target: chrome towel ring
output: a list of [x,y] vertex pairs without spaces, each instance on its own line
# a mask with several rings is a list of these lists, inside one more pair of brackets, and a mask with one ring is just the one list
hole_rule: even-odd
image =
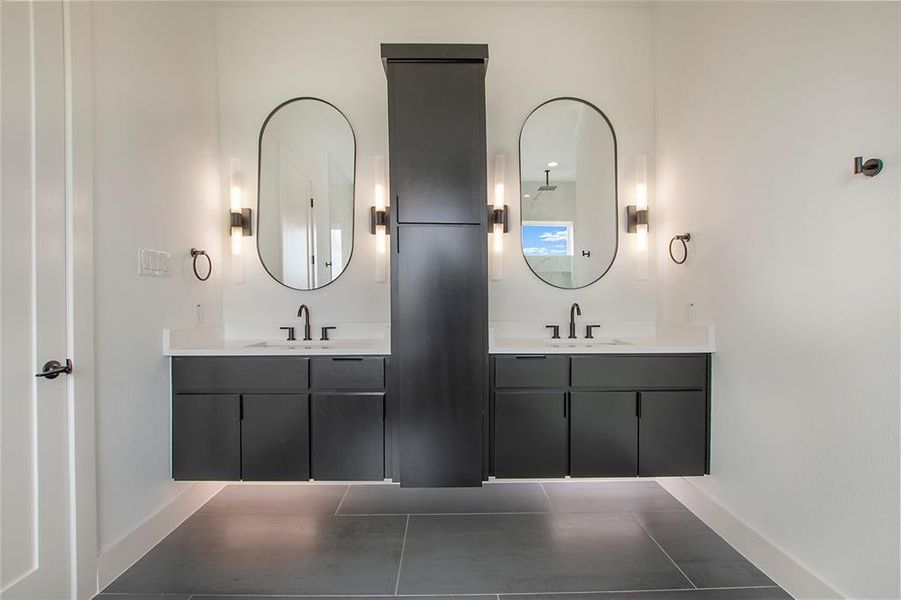
[[[688,249],[687,244],[691,239],[690,233],[675,235],[669,242],[669,255],[673,262],[680,265],[685,263],[688,257]],[[681,242],[683,253],[681,260],[677,260],[673,251],[673,244],[677,241]]]
[[[207,281],[211,275],[212,271],[212,262],[210,256],[204,250],[193,248],[191,250],[191,255],[193,259],[193,264],[192,266],[195,277],[200,281]],[[198,260],[201,256],[206,258],[207,264],[207,271],[205,276],[200,276],[198,269]]]

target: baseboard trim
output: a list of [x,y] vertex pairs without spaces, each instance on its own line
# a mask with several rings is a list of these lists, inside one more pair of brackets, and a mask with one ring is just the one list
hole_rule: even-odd
[[797,600],[841,600],[849,597],[838,591],[809,568],[780,548],[776,544],[754,529],[700,488],[686,478],[657,478],[658,483],[683,504],[693,513],[749,560],[757,566]]
[[223,488],[226,484],[219,482],[196,482],[155,513],[146,519],[133,530],[99,555],[97,565],[97,592],[101,591],[122,574]]

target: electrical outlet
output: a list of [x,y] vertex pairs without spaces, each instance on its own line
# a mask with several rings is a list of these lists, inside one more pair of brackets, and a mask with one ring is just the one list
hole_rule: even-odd
[[171,256],[169,253],[163,251],[144,248],[138,248],[138,276],[161,277],[168,277],[170,272]]
[[686,322],[690,324],[695,323],[696,317],[696,305],[689,301],[686,305]]
[[194,325],[199,326],[203,325],[204,321],[204,308],[202,304],[196,304],[194,307]]

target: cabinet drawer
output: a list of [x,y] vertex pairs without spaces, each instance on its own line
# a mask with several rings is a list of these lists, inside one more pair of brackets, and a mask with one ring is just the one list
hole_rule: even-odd
[[567,356],[557,355],[510,355],[510,356],[495,356],[495,386],[499,388],[561,387],[567,386]]
[[671,388],[697,389],[707,389],[707,360],[705,355],[637,356],[608,355],[602,356],[572,356],[572,387],[635,389]]
[[172,359],[172,384],[175,392],[236,392],[249,393],[256,392],[273,393],[305,390],[308,386],[308,358],[284,356],[282,357],[176,357]]
[[311,370],[312,387],[316,389],[356,390],[361,389],[384,389],[384,359],[380,357],[322,357],[312,359]]

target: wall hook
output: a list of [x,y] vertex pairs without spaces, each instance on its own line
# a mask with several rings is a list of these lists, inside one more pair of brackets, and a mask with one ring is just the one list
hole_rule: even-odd
[[884,165],[883,160],[878,158],[871,158],[864,162],[861,156],[854,157],[854,174],[862,174],[868,177],[872,177],[879,174],[882,170]]
[[[688,257],[688,249],[687,244],[691,239],[690,233],[675,235],[669,242],[669,253],[670,257],[674,263],[680,265],[685,263]],[[673,244],[677,241],[681,242],[683,251],[683,256],[681,260],[677,260],[673,251]]]

